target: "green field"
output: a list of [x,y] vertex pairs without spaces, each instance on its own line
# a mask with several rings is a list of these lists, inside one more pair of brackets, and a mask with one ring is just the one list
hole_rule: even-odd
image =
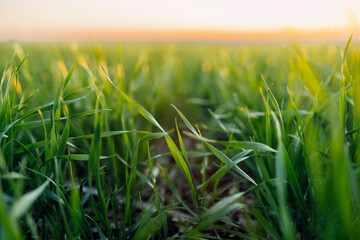
[[2,76],[0,86],[0,239],[252,239],[360,239],[360,46],[350,39],[348,43],[195,44],[85,43],[74,44],[0,43],[0,72]]

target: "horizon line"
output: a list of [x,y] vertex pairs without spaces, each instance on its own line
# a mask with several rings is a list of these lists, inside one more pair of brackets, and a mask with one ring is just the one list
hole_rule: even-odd
[[97,29],[65,29],[61,30],[57,29],[49,30],[25,30],[19,31],[11,29],[4,30],[0,36],[0,42],[16,41],[25,42],[68,41],[101,41],[108,42],[113,41],[136,42],[229,42],[233,42],[290,41],[346,41],[352,34],[355,41],[360,35],[360,27],[352,28],[347,27],[343,28],[330,28],[326,27],[317,29],[304,29],[289,27],[285,27],[278,29],[191,29],[187,28],[180,29],[150,28],[124,29],[113,29],[109,28]]

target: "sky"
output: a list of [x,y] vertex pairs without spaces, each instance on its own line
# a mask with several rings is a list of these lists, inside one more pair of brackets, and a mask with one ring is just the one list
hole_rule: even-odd
[[223,31],[246,30],[277,31],[283,29],[297,29],[306,30],[327,29],[348,29],[357,27],[360,22],[360,0],[267,0],[189,0],[173,1],[167,0],[68,0],[54,1],[46,0],[0,0],[0,40],[13,39],[40,38],[48,33],[53,33],[54,36],[59,36],[63,33],[79,32],[84,31],[96,33],[100,31],[114,32],[125,31],[144,31],[159,30],[182,31],[186,30],[197,31]]

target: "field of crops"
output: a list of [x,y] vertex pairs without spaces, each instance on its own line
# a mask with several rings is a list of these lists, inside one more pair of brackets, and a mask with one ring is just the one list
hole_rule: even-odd
[[0,239],[288,239],[360,239],[360,46],[350,39],[348,43],[307,44],[303,43],[233,44],[145,44],[135,43],[24,44],[0,43],[0,148]]

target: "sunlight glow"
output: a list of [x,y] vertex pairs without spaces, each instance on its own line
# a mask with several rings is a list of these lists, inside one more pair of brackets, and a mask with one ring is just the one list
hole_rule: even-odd
[[221,1],[209,0],[187,0],[179,1],[157,0],[150,1],[140,0],[106,0],[102,1],[88,0],[67,0],[57,1],[35,0],[30,1],[22,0],[16,0],[10,1],[0,0],[0,38],[9,37],[15,37],[35,32],[81,30],[93,31],[97,30],[108,31],[123,29],[128,30],[144,29],[191,30],[264,30],[295,29],[307,30],[322,29],[357,29],[360,17],[360,1],[356,0],[304,0],[300,1],[286,0],[256,0],[252,1],[238,0],[225,0]]

